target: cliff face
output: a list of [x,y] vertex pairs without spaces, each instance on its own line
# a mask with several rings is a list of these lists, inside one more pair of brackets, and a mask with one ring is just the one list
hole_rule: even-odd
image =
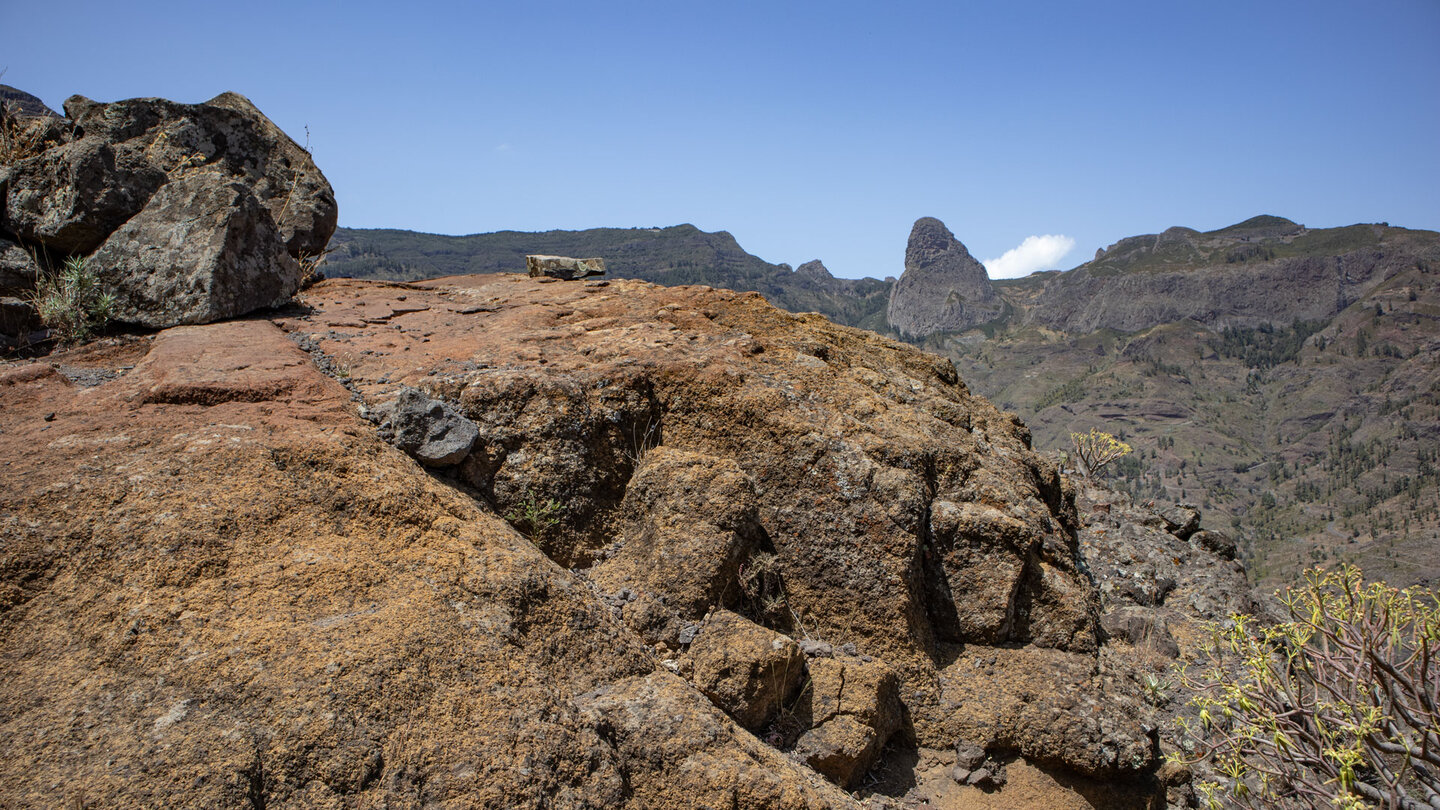
[[915,223],[907,244],[904,273],[892,288],[886,318],[890,326],[906,337],[919,338],[938,332],[964,331],[1000,317],[1003,305],[991,284],[985,269],[938,219],[925,217]]
[[[966,389],[947,362],[869,333],[775,310],[756,295],[620,281],[552,282],[515,276],[480,276],[409,286],[333,280],[310,289],[302,308],[267,319],[170,329],[0,371],[0,549],[1,736],[13,754],[0,763],[0,793],[11,807],[71,802],[332,805],[336,802],[599,807],[846,807],[854,801],[818,776],[853,785],[869,766],[904,768],[881,750],[949,750],[958,738],[1029,774],[1027,763],[1146,790],[1158,760],[1152,713],[1135,684],[1101,667],[1100,595],[1081,568],[1074,497],[1053,466],[1030,450],[1027,429]],[[380,439],[413,432],[427,442],[463,437],[458,450],[415,460]]]

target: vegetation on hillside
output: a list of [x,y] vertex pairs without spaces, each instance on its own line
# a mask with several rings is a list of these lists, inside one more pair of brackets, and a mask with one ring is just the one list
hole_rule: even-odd
[[1440,661],[1440,603],[1434,590],[1397,588],[1363,580],[1359,569],[1344,565],[1335,571],[1308,571],[1302,586],[1287,590],[1282,598],[1289,619],[1267,627],[1244,615],[1212,628],[1202,667],[1182,671],[1182,683],[1194,692],[1195,721],[1181,723],[1222,781],[1199,784],[1210,806],[1282,808],[1345,807],[1430,808],[1440,805]]

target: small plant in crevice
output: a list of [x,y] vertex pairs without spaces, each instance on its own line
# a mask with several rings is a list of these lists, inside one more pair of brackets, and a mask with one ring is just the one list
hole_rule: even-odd
[[629,446],[622,451],[626,459],[631,463],[632,467],[638,467],[646,454],[661,443],[661,424],[658,418],[652,417],[647,419],[643,431],[639,430],[638,424],[632,424],[629,433]]
[[1141,675],[1140,681],[1146,701],[1157,707],[1162,707],[1169,701],[1171,688],[1173,684],[1155,673],[1146,672]]
[[300,289],[304,290],[325,278],[321,268],[331,250],[327,249],[314,253],[302,250],[297,259],[300,269]]
[[58,271],[41,271],[32,299],[32,304],[40,318],[60,345],[67,346],[84,342],[107,324],[114,311],[116,300],[115,295],[102,289],[98,277],[83,257],[70,257]]
[[737,576],[740,594],[740,612],[760,624],[774,628],[794,627],[800,630],[804,629],[790,604],[776,554],[764,551],[756,553],[740,566]]
[[558,525],[564,512],[564,506],[554,498],[538,498],[528,488],[523,490],[520,497],[504,515],[505,519],[536,543]]

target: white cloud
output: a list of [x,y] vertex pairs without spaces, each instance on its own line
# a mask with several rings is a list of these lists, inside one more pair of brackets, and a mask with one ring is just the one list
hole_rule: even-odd
[[998,258],[983,261],[990,278],[1018,278],[1040,270],[1057,268],[1061,259],[1075,247],[1075,239],[1062,235],[1033,235],[1028,237],[1017,247],[1007,251]]

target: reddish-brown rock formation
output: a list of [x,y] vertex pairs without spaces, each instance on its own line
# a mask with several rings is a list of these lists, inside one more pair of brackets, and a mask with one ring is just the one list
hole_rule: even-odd
[[[305,296],[306,309],[279,318],[176,329],[0,371],[0,738],[12,755],[0,763],[0,801],[10,806],[187,804],[225,806],[841,807],[853,802],[800,761],[854,785],[889,735],[897,749],[945,750],[964,738],[1001,760],[1020,756],[1047,768],[1143,785],[1155,766],[1156,738],[1136,685],[1101,668],[1098,592],[1079,563],[1074,499],[1053,467],[1030,450],[1024,426],[967,391],[947,362],[872,334],[773,309],[757,295],[629,282],[558,282],[514,276],[484,276],[407,285],[323,281]],[[759,623],[781,648],[795,641],[816,669],[796,682],[785,673],[779,714],[754,737],[713,706],[695,684],[709,664],[689,655],[719,607],[733,610],[738,639]],[[433,412],[473,423],[478,434],[462,461],[427,469],[383,441],[361,412],[382,412],[409,387],[450,405]],[[707,661],[757,658],[738,648],[707,652]]]

